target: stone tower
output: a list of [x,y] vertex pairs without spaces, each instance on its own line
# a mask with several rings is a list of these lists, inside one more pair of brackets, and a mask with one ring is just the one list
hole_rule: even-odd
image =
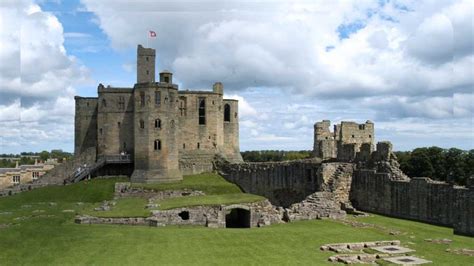
[[135,107],[134,110],[134,140],[135,146],[134,167],[134,171],[132,175],[132,182],[142,182],[149,183],[174,181],[182,179],[182,175],[179,169],[178,146],[178,127],[177,123],[178,99],[178,85],[172,84],[171,73],[167,72],[160,73],[160,82],[152,82],[150,77],[146,75],[152,69],[154,74],[154,67],[149,64],[150,61],[146,61],[146,55],[150,56],[148,60],[151,60],[151,54],[154,62],[154,49],[152,54],[148,49],[138,46],[138,67],[143,67],[137,69],[138,83],[135,85],[133,93]]
[[137,83],[151,83],[155,82],[155,61],[156,53],[154,49],[150,48],[145,48],[141,45],[138,45],[137,52]]

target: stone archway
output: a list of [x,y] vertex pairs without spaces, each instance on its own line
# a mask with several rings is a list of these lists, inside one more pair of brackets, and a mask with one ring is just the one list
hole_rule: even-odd
[[226,228],[250,228],[250,220],[251,216],[250,214],[250,210],[245,209],[241,208],[232,208],[226,210]]

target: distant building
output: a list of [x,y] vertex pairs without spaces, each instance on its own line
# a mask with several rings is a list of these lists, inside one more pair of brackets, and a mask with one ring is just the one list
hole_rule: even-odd
[[56,161],[47,161],[44,163],[36,163],[36,161],[34,165],[22,165],[18,166],[18,162],[16,168],[0,168],[0,189],[2,189],[22,184],[29,183],[35,181],[39,179],[48,171],[54,168],[57,163]]
[[223,84],[217,81],[210,91],[178,91],[178,85],[174,84],[172,73],[165,70],[159,74],[159,81],[155,81],[155,50],[137,45],[137,83],[131,88],[117,88],[98,84],[98,97],[76,97],[75,124],[75,157],[91,148],[96,148],[98,159],[113,156],[126,154],[132,158],[133,164],[132,182],[163,182],[183,179],[182,174],[194,174],[213,170],[213,162],[217,154],[232,162],[242,162],[239,145],[238,101],[223,98]]

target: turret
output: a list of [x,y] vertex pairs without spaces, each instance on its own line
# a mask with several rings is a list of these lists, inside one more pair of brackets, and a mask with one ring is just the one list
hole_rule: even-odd
[[155,82],[155,61],[156,53],[154,49],[150,48],[145,48],[141,45],[138,45],[137,50],[137,83],[151,83]]

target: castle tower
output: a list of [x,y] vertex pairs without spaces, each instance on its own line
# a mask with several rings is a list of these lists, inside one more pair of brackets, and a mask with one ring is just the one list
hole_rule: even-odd
[[[178,86],[171,83],[171,73],[166,72],[168,82],[150,83],[136,83],[134,89],[134,141],[135,145],[134,166],[135,169],[132,175],[131,181],[147,183],[168,182],[182,179],[182,175],[179,169],[178,146]],[[154,69],[154,66],[150,66],[145,63],[144,68]],[[143,69],[137,69],[137,75],[143,74]],[[138,60],[144,55],[140,53],[140,47],[139,45]],[[147,49],[149,53],[154,55],[155,51],[152,49]],[[163,73],[161,73],[159,77],[164,79]]]
[[138,45],[137,50],[137,83],[151,83],[155,82],[155,60],[156,54],[154,49],[150,48],[145,48],[141,45]]

